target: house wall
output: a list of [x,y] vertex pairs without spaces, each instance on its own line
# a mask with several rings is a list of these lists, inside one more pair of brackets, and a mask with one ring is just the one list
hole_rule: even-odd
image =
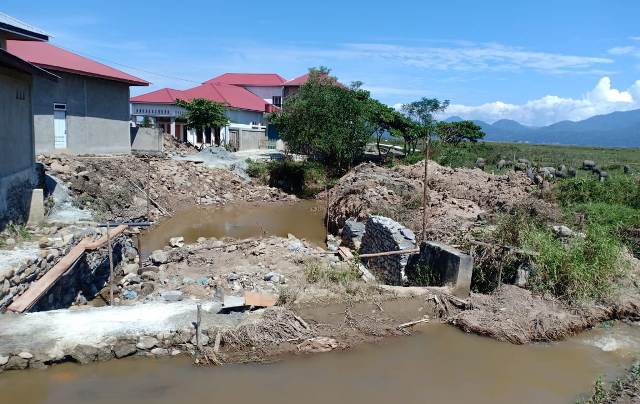
[[149,153],[160,154],[163,150],[163,133],[161,129],[157,128],[131,127],[130,132],[131,152]]
[[0,229],[5,221],[24,213],[24,202],[29,190],[36,183],[37,178],[34,166],[35,162],[33,140],[33,122],[31,116],[31,76],[17,71],[0,66],[0,135],[0,142],[2,149],[0,160]]
[[229,110],[229,108],[226,112],[227,117],[228,117],[232,124],[245,124],[249,125],[253,122],[258,122],[262,123],[265,121],[263,112],[242,110]]
[[261,98],[265,99],[265,101],[272,102],[272,96],[283,96],[283,86],[271,87],[259,87],[245,86],[244,88]]
[[[35,153],[52,154],[58,153],[83,154],[127,154],[131,152],[129,126],[129,84],[63,72],[54,71],[60,78],[56,83],[39,77],[34,78],[33,93],[33,104],[35,143]],[[67,149],[54,149],[54,130],[53,103],[66,104]]]

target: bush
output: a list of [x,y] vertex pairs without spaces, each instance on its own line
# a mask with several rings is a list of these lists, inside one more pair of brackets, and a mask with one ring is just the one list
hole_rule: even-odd
[[561,181],[556,188],[559,201],[566,206],[573,204],[599,202],[613,204],[623,205],[634,208],[640,209],[640,184],[636,178],[630,176],[620,175],[615,175],[608,180],[603,182],[599,181],[595,176],[577,177]]
[[360,275],[355,266],[356,265],[351,265],[346,268],[340,268],[328,266],[329,267],[321,266],[318,262],[307,263],[304,269],[305,277],[306,281],[312,284],[325,282],[332,284],[338,284],[346,287],[351,283],[360,279]]
[[526,231],[523,237],[522,247],[537,253],[532,259],[533,263],[533,271],[530,281],[533,290],[540,292],[548,292],[558,297],[576,300],[605,297],[610,291],[615,281],[621,273],[621,247],[617,239],[605,227],[593,224],[588,227],[585,238],[575,237],[566,243],[556,238],[552,232],[546,228],[536,227]]
[[270,167],[268,162],[264,161],[256,161],[249,159],[246,160],[247,164],[246,172],[251,178],[255,179],[264,184],[268,183]]

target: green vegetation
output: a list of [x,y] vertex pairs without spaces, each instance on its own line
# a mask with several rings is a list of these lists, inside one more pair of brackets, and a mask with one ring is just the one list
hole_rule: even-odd
[[226,108],[224,104],[218,103],[205,99],[194,99],[189,102],[181,100],[177,100],[176,104],[186,110],[186,117],[188,127],[196,129],[198,136],[202,136],[203,131],[207,128],[214,128],[215,144],[220,145],[220,133],[219,128],[228,125],[229,121],[226,115]]
[[371,121],[369,92],[356,88],[346,88],[338,83],[336,79],[329,76],[328,68],[310,69],[309,80],[300,87],[299,91],[285,100],[283,109],[269,116],[270,123],[274,124],[292,152],[311,156],[323,162],[325,166],[340,172],[347,171],[362,153],[365,145],[375,130]]
[[248,175],[263,184],[279,188],[288,193],[294,194],[300,197],[311,197],[324,190],[325,184],[329,187],[336,178],[330,178],[327,180],[327,171],[323,165],[318,162],[266,161],[257,161],[247,160],[248,166],[246,171]]
[[618,402],[634,402],[640,392],[640,363],[636,363],[630,368],[625,376],[617,379],[607,387],[602,378],[598,378],[594,385],[594,389],[590,398],[579,402],[585,404],[602,404]]
[[311,262],[306,264],[304,270],[306,281],[312,284],[326,282],[333,284],[338,284],[347,287],[350,283],[360,280],[360,275],[354,265],[350,265],[345,269],[321,266],[318,262]]

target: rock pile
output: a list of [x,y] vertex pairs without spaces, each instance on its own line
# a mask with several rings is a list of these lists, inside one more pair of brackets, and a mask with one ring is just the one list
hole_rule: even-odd
[[[366,229],[362,241],[360,253],[365,254],[411,249],[415,248],[416,244],[415,235],[411,230],[388,218],[380,216],[370,216],[366,224]],[[405,270],[410,254],[375,257],[367,259],[367,268],[372,271],[377,278],[387,284],[394,285],[403,285],[407,280]]]

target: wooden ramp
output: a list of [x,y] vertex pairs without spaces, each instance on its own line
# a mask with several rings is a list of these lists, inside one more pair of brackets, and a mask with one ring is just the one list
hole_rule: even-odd
[[[108,236],[106,235],[97,240],[86,238],[77,245],[52,268],[38,280],[33,283],[23,294],[15,299],[7,309],[9,311],[20,313],[26,312],[33,307],[44,294],[46,294],[62,275],[64,275],[83,255],[87,250],[95,250],[107,244],[108,240]],[[112,240],[126,229],[127,225],[121,225],[109,231],[109,236]]]

